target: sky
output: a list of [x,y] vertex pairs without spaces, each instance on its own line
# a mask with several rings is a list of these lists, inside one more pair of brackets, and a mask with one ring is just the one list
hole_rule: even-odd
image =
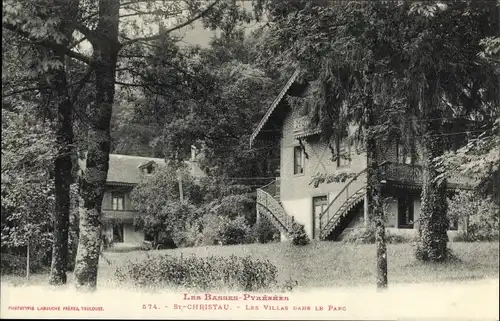
[[[208,46],[211,38],[217,31],[208,30],[203,27],[202,22],[199,20],[190,25],[182,28],[172,33],[174,35],[183,37],[179,44],[180,46],[187,45],[199,45],[203,47]],[[155,34],[158,29],[158,24],[146,18],[142,18],[134,17],[127,21],[125,17],[122,21],[125,22],[120,24],[121,29],[125,28],[129,29],[131,33],[138,36],[151,35]],[[77,50],[91,56],[92,48],[88,41],[84,41],[79,46]],[[176,18],[164,20],[167,26],[174,26],[185,21],[185,17],[180,16]],[[241,0],[237,2],[250,12],[252,8],[251,1],[247,0]],[[141,26],[141,28],[137,31],[131,31],[127,26],[128,22],[133,22]],[[248,32],[259,26],[256,22],[251,22],[251,23],[243,25]],[[81,34],[76,37],[81,39]]]

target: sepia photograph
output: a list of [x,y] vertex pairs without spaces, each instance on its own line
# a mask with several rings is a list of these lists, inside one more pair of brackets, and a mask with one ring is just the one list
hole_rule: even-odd
[[500,0],[3,0],[2,7],[1,253],[0,318],[13,319],[78,319],[413,320],[471,320],[498,321],[500,312],[499,276],[500,164]]

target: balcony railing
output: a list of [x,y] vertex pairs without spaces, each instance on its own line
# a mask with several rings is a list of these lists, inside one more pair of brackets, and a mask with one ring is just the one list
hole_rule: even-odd
[[106,209],[102,209],[103,217],[103,221],[110,220],[117,220],[115,219],[126,221],[132,221],[136,216],[140,215],[139,212],[130,210],[120,210]]
[[308,136],[316,134],[320,132],[320,128],[311,126],[309,116],[301,116],[303,117],[298,117],[293,120],[293,133],[295,138]]
[[[407,185],[421,186],[423,183],[423,170],[422,166],[418,165],[406,164],[390,162],[385,162],[380,165],[381,177],[386,180]],[[463,188],[467,189],[474,187],[474,181],[471,179],[459,173],[452,173],[447,178],[447,184],[449,188]]]

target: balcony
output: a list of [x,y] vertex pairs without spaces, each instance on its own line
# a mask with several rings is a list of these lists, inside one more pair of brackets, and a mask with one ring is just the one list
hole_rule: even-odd
[[125,210],[102,209],[103,217],[103,221],[118,220],[120,220],[124,222],[132,222],[134,218],[135,217],[140,215],[137,211]]
[[309,116],[301,116],[303,117],[298,117],[293,120],[293,132],[294,138],[301,138],[313,135],[320,133],[320,129],[316,127],[311,127],[310,123]]
[[[423,171],[422,166],[390,162],[384,162],[381,166],[381,175],[384,180],[398,184],[414,186],[421,186],[423,183]],[[453,173],[447,177],[447,184],[449,188],[455,188],[470,189],[475,185],[473,180],[458,173]]]

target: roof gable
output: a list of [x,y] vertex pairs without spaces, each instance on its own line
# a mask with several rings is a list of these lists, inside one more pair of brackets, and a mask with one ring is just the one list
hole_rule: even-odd
[[257,138],[259,134],[266,124],[271,116],[275,113],[283,98],[297,79],[299,74],[298,68],[292,75],[287,82],[273,102],[268,110],[255,129],[250,138],[250,147]]

